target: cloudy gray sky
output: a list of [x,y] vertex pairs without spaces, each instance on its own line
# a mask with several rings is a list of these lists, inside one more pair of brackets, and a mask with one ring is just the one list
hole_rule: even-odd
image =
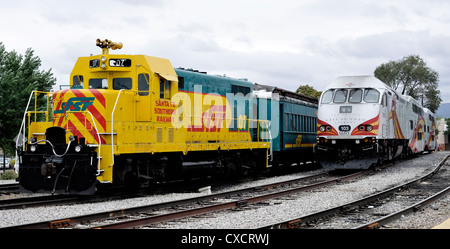
[[248,79],[253,82],[272,85],[294,91],[300,85],[309,84],[321,91],[338,76],[349,75],[372,75],[375,68],[380,64],[414,54],[420,55],[428,64],[440,74],[440,87],[443,100],[450,103],[450,0],[391,0],[387,1],[373,0],[302,0],[152,0],[114,0],[104,1],[82,0],[73,1],[57,0],[16,0],[12,1],[2,1],[0,9],[0,41],[9,49],[23,54],[30,46],[42,60],[42,69],[51,68],[59,84],[68,84],[70,73],[77,57],[100,53],[94,42],[98,38],[124,42],[124,49],[111,53],[143,54],[170,59],[174,67],[194,68],[210,73]]

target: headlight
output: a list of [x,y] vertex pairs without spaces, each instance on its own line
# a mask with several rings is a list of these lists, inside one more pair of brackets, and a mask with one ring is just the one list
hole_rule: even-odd
[[332,127],[328,125],[326,128],[327,131],[331,131],[332,129]]
[[361,125],[358,127],[359,131],[364,131],[365,129],[366,128],[362,125]]
[[320,130],[321,132],[325,132],[326,129],[325,126],[320,126]]
[[31,145],[30,147],[30,151],[33,152],[35,152],[37,148],[37,146],[35,145]]
[[79,153],[82,149],[82,146],[80,145],[76,145],[78,146],[75,146],[74,150],[75,148],[75,152]]
[[367,125],[366,127],[366,131],[370,132],[371,130],[372,132],[373,128],[371,125]]

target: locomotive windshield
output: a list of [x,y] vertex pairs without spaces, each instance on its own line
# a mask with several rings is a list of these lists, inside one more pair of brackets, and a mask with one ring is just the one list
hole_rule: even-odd
[[364,101],[367,103],[378,103],[379,99],[380,92],[375,89],[366,89],[364,95]]
[[101,78],[97,79],[90,79],[89,82],[89,88],[92,89],[108,89],[108,79],[104,78]]
[[360,103],[363,101],[366,103],[378,103],[379,101],[380,94],[378,90],[370,88],[364,89],[360,89],[355,88],[351,89],[331,89],[326,91],[323,95],[321,102],[323,104],[327,104],[332,102],[337,104],[346,103]]
[[334,99],[334,101],[332,102],[337,103],[345,103],[347,98],[347,93],[349,92],[345,89],[340,89],[336,91]]
[[333,89],[326,91],[323,95],[322,99],[322,103],[326,104],[331,102],[333,96],[334,90],[335,89]]
[[351,103],[360,103],[362,99],[362,94],[363,90],[361,89],[352,89],[350,90],[349,101]]
[[132,79],[130,78],[114,78],[113,81],[113,88],[114,90],[118,90],[122,89],[131,90],[132,86]]

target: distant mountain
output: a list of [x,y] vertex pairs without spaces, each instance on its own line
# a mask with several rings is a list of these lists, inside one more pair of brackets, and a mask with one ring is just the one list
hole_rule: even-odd
[[439,108],[436,112],[436,116],[438,116],[444,118],[450,118],[450,103],[444,103],[442,104],[441,104]]

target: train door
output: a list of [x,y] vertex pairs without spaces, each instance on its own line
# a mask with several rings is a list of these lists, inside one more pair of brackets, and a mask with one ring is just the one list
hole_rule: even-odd
[[136,98],[136,120],[139,121],[150,121],[151,115],[151,105],[150,107],[151,100],[150,102],[151,97],[149,91],[150,77],[148,73],[142,73],[138,74],[138,90]]

